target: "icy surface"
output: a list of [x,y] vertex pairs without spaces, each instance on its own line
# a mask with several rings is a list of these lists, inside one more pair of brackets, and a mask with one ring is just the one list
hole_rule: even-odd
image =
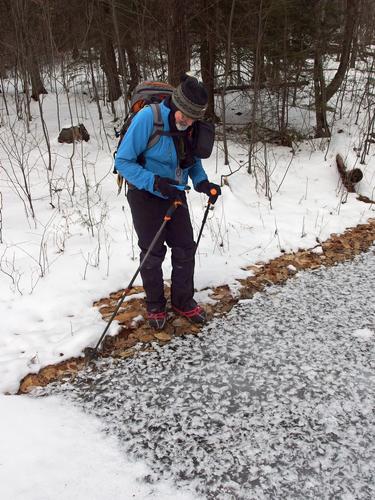
[[75,382],[48,388],[49,392],[60,393],[102,419],[109,433],[117,435],[128,452],[147,461],[154,473],[147,480],[171,479],[207,499],[375,499],[375,425],[374,412],[375,394],[374,357],[375,305],[374,297],[375,253],[373,249],[353,262],[299,274],[282,287],[270,287],[267,291],[239,304],[226,318],[217,319],[200,335],[176,339],[164,347],[155,346],[157,352],[144,354],[129,360],[101,361],[78,376]]

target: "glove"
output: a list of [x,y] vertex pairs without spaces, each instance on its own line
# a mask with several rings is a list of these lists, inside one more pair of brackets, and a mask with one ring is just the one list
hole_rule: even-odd
[[159,176],[155,175],[154,186],[154,190],[158,191],[165,197],[169,199],[181,200],[183,191],[176,188],[177,181],[170,178],[163,178]]
[[[206,194],[209,198],[210,203],[213,204],[217,201],[218,196],[222,195],[221,194],[221,189],[219,185],[212,183],[207,180],[204,180],[199,183],[195,188],[196,191],[199,192]],[[215,195],[210,191],[216,191]]]

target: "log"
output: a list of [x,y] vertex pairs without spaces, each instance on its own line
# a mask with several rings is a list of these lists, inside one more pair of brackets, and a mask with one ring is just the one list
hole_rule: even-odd
[[362,171],[358,168],[353,169],[348,171],[340,154],[337,154],[336,159],[337,168],[341,178],[343,184],[348,192],[352,193],[356,192],[354,184],[360,181],[363,177]]
[[83,140],[87,142],[91,138],[88,132],[83,124],[78,124],[80,125],[67,128],[63,128],[60,132],[58,139],[58,143],[66,143],[70,144],[76,141],[81,141]]

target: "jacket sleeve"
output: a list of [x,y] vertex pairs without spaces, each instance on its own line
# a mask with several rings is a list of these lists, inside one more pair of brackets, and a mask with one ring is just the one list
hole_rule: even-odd
[[137,188],[147,190],[153,193],[154,179],[154,174],[141,166],[137,161],[138,157],[146,151],[148,142],[154,128],[153,121],[153,113],[151,107],[146,107],[135,115],[121,143],[116,155],[115,166],[117,170],[126,180]]
[[201,182],[208,179],[207,175],[202,165],[202,161],[200,159],[196,158],[195,162],[189,169],[189,176],[193,182],[194,188]]

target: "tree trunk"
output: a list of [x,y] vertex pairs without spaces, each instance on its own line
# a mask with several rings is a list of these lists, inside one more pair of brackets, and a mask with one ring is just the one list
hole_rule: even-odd
[[102,44],[100,52],[100,57],[101,65],[106,76],[107,83],[108,87],[108,100],[112,102],[116,101],[121,95],[121,89],[118,72],[116,58],[114,50],[111,39],[107,36],[104,35],[102,38]]
[[206,14],[206,22],[202,27],[201,40],[200,57],[202,81],[208,92],[208,104],[206,113],[206,117],[216,121],[214,106],[215,71],[216,43],[216,25],[215,21],[216,17],[216,6],[212,6],[208,0],[205,0],[204,5]]
[[225,98],[227,82],[231,64],[232,42],[232,30],[234,15],[235,10],[236,0],[232,0],[230,15],[228,22],[228,27],[226,44],[227,44],[226,48],[223,87],[221,95],[222,111],[222,124],[223,136],[224,158],[224,164],[229,166],[229,156],[227,140],[226,129],[226,107]]
[[187,28],[186,5],[186,0],[167,0],[166,5],[167,3],[167,29],[168,51],[168,82],[176,87],[180,82],[180,76],[190,69],[190,52],[188,43]]
[[314,62],[313,76],[314,80],[315,103],[316,125],[316,130],[315,137],[329,137],[330,133],[327,120],[326,111],[326,105],[327,101],[326,96],[326,89],[324,77],[322,56],[323,52],[323,37],[322,28],[325,16],[326,0],[319,0],[315,7],[316,30],[315,35]]
[[317,22],[314,57],[314,78],[315,100],[316,124],[316,137],[330,137],[329,127],[327,122],[326,109],[328,101],[333,97],[340,87],[342,83],[348,68],[355,27],[357,20],[359,4],[360,0],[346,0],[345,25],[339,66],[332,81],[326,87],[324,79],[322,56],[324,52],[323,47],[324,41],[323,24],[324,26],[325,10],[327,0],[321,0],[316,3],[315,18]]
[[320,48],[320,44],[318,42],[315,49],[314,60],[314,80],[315,102],[316,128],[315,138],[324,137],[330,137],[330,132],[327,120],[326,107],[325,84],[324,76],[323,72],[322,55]]
[[28,58],[27,66],[27,70],[30,78],[32,91],[31,94],[31,98],[36,101],[38,101],[39,95],[48,94],[47,90],[45,88],[41,77],[39,65],[35,55],[31,54]]
[[249,174],[253,174],[253,160],[254,148],[257,138],[257,117],[258,103],[260,95],[259,94],[262,78],[264,74],[264,52],[263,47],[264,25],[264,10],[263,0],[260,0],[259,5],[259,10],[257,14],[257,30],[254,53],[254,71],[252,77],[252,81],[254,82],[254,86],[251,115],[251,122],[249,134],[250,136],[250,142],[248,156],[248,165],[247,170]]
[[122,88],[124,103],[125,112],[127,115],[128,109],[128,91],[127,72],[125,52],[123,48],[120,35],[120,31],[117,12],[116,7],[115,0],[111,0],[111,15],[112,23],[116,41],[119,60],[119,65],[122,83]]
[[351,52],[350,59],[350,68],[355,68],[356,61],[358,53],[359,45],[359,26],[360,22],[359,19],[362,14],[362,4],[361,0],[359,2],[359,7],[353,33],[353,39]]
[[24,87],[25,93],[28,93],[28,88],[30,81],[32,87],[31,96],[36,102],[41,94],[48,94],[44,86],[41,76],[40,68],[38,60],[38,54],[41,50],[41,47],[37,32],[42,27],[33,25],[37,19],[33,17],[34,13],[29,2],[19,0],[15,0],[11,4],[11,17],[13,21],[15,30],[16,52],[19,60],[24,82]]
[[129,93],[133,90],[140,81],[140,74],[137,62],[137,55],[133,45],[135,45],[129,30],[128,35],[125,37],[124,44],[125,49],[127,57],[130,72]]
[[353,42],[354,32],[357,21],[360,0],[346,0],[346,10],[345,25],[340,62],[338,69],[333,79],[327,87],[326,90],[326,103],[335,95],[343,81],[348,68],[352,43]]
[[[116,57],[113,41],[113,34],[115,38],[118,31],[118,26],[112,22],[117,20],[113,2],[108,3],[97,0],[91,4],[92,8],[93,30],[97,39],[97,44],[99,45],[100,59],[100,64],[106,79],[108,90],[108,101],[112,103],[118,99],[122,94]],[[90,58],[93,57],[90,50]],[[92,58],[90,62],[92,65]]]

